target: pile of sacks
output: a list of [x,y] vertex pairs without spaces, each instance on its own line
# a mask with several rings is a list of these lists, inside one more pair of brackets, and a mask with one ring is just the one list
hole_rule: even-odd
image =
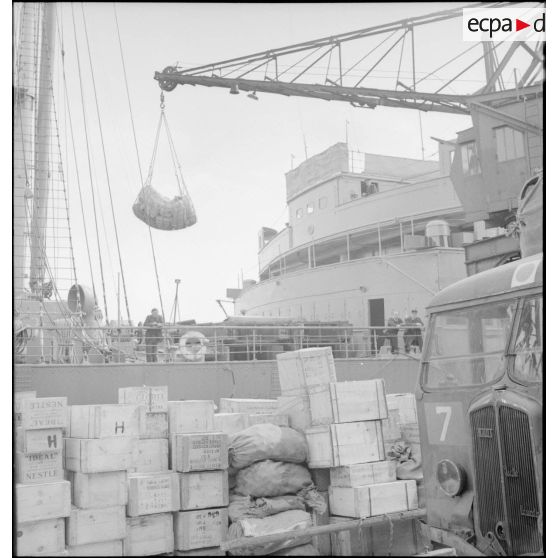
[[[241,537],[260,536],[307,528],[312,525],[312,515],[306,510],[313,509],[322,514],[327,506],[312,483],[311,477],[306,465],[308,450],[305,436],[296,430],[267,423],[252,426],[233,435],[230,440],[229,455],[230,497],[229,502],[229,540]],[[275,555],[315,556],[319,554],[308,538],[291,540],[232,551],[229,554],[254,556]]]

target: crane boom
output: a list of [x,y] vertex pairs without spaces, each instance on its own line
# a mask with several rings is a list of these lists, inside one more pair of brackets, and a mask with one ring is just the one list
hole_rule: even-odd
[[[537,67],[542,74],[542,43],[531,50],[525,43],[473,43],[461,53],[419,79],[415,70],[415,28],[441,22],[461,16],[463,6],[450,9],[278,48],[185,69],[170,65],[154,76],[162,90],[171,91],[178,85],[197,85],[230,89],[231,93],[250,92],[254,99],[258,92],[347,102],[357,107],[370,108],[385,106],[460,114],[470,114],[470,101],[490,103],[486,94],[497,92],[496,101],[519,95],[517,87],[505,89],[501,77],[504,68],[509,66],[512,59],[516,68],[518,51],[527,52],[530,63],[524,75],[530,78],[526,87],[527,77],[521,82],[521,95],[528,97],[542,93],[542,82],[536,82]],[[406,43],[409,38],[411,44],[410,55],[412,64],[412,75],[407,79],[413,83],[404,84],[399,71],[393,87],[378,87],[373,81],[373,70],[390,55],[398,55],[400,69]],[[483,62],[488,55],[495,62],[485,67],[486,82],[479,91],[454,94],[443,92],[464,74]],[[382,40],[354,63],[349,63],[345,45],[350,42],[365,41]],[[427,79],[447,65],[458,70],[454,76],[432,90],[426,90]],[[503,7],[515,4],[514,1],[466,4],[466,7]],[[328,60],[326,72],[321,77],[321,83],[317,83],[313,73],[318,68],[317,62]],[[458,58],[465,64],[465,68],[456,68]],[[358,79],[352,79],[355,67],[359,73]],[[501,62],[497,64],[497,49],[502,55]],[[464,59],[472,54],[476,57],[473,61]]]

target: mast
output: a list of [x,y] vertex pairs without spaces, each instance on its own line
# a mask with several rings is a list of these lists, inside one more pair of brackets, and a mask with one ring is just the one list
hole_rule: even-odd
[[35,143],[35,181],[33,193],[33,214],[31,227],[30,270],[30,287],[33,294],[39,299],[43,299],[43,286],[45,282],[46,256],[46,232],[48,213],[51,141],[51,116],[53,100],[50,89],[51,85],[52,65],[52,46],[54,42],[55,20],[55,4],[47,1],[44,5],[44,10],[42,30],[39,81],[39,93],[36,122]]
[[14,46],[14,103],[13,126],[13,261],[14,296],[16,300],[20,300],[24,294],[29,271],[29,235],[28,226],[30,218],[34,178],[33,171],[35,128],[34,130],[37,84],[36,71],[38,52],[37,48],[40,25],[40,5],[36,3],[24,3],[21,8],[18,44]]

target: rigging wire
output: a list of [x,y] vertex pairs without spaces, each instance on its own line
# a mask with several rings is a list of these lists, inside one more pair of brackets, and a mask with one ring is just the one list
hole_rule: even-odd
[[60,42],[62,65],[62,71],[64,95],[68,114],[68,119],[70,131],[70,137],[72,145],[73,155],[76,172],[76,182],[77,182],[84,233],[91,281],[95,302],[97,301],[97,297],[92,264],[91,253],[89,242],[89,236],[87,230],[81,185],[79,169],[77,158],[76,144],[75,139],[71,114],[66,76],[65,71],[65,59],[64,44],[60,35],[60,28],[57,21],[57,25]]
[[84,125],[85,138],[87,155],[91,189],[96,236],[99,259],[100,272],[102,284],[103,299],[105,314],[105,319],[108,324],[108,310],[106,294],[106,288],[105,284],[102,260],[97,213],[94,190],[93,181],[91,161],[91,153],[90,153],[85,106],[83,91],[83,87],[78,43],[77,38],[77,34],[73,4],[72,5],[72,17],[74,34],[74,38],[76,50],[76,56],[78,68],[78,72],[82,105],[82,110]]
[[94,95],[101,143],[108,190],[113,223],[117,249],[119,264],[123,286],[124,296],[128,322],[131,323],[130,313],[125,280],[124,270],[121,253],[120,244],[114,208],[111,185],[109,176],[107,158],[102,130],[99,106],[93,68],[87,25],[84,10],[82,2],[81,8],[89,60]]

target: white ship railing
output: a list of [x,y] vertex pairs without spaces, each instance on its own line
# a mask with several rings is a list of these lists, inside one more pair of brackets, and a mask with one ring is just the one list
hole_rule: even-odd
[[274,361],[278,354],[299,349],[315,347],[331,347],[334,358],[351,359],[387,359],[402,356],[419,357],[424,335],[423,327],[412,325],[403,325],[395,330],[386,326],[376,327],[355,327],[348,325],[311,323],[302,325],[273,324],[265,325],[165,325],[162,329],[160,336],[155,338],[146,328],[126,325],[119,327],[72,327],[46,326],[26,329],[23,340],[14,343],[16,364],[40,364],[119,363],[146,362],[147,345],[155,345],[154,351],[156,362],[170,363],[232,361]]

